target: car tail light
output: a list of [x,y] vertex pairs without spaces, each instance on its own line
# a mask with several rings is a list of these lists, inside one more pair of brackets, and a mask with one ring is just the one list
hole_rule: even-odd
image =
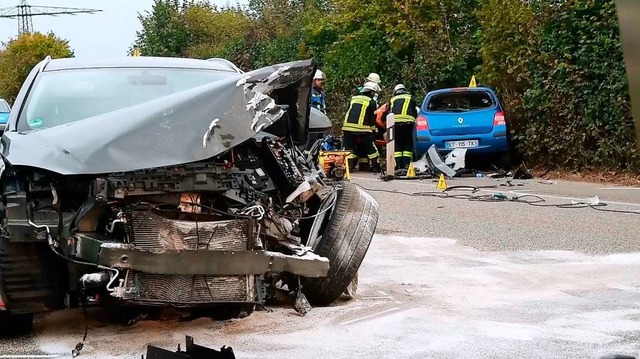
[[422,115],[421,115],[417,117],[416,122],[416,129],[419,131],[424,131],[429,129],[429,128],[426,116]]
[[502,125],[506,125],[505,116],[504,114],[501,110],[494,115],[494,126]]

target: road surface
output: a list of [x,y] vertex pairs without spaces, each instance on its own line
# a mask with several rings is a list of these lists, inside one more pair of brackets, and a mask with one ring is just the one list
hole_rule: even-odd
[[[109,313],[97,308],[90,310],[89,335],[80,358],[140,358],[149,343],[172,350],[190,334],[197,344],[213,347],[232,346],[238,358],[361,358],[384,357],[413,358],[557,358],[562,357],[593,358],[612,353],[640,355],[640,213],[640,189],[573,183],[542,184],[537,180],[513,181],[511,187],[503,180],[481,179],[459,179],[449,181],[448,185],[470,185],[484,187],[475,194],[485,195],[499,191],[508,196],[528,194],[540,195],[549,204],[569,203],[595,196],[609,204],[606,209],[624,210],[629,213],[610,213],[587,208],[536,207],[522,203],[486,202],[393,193],[435,192],[433,181],[402,181],[382,182],[369,175],[357,174],[353,181],[371,190],[382,208],[378,230],[360,273],[358,294],[355,300],[339,302],[329,308],[315,308],[304,318],[287,307],[273,308],[273,312],[256,312],[247,318],[228,321],[217,321],[204,317],[188,321],[171,320],[141,322],[131,327],[120,326],[109,320]],[[80,310],[65,310],[39,317],[33,337],[0,341],[0,353],[5,356],[34,354],[67,356],[82,336],[84,319]],[[451,193],[470,193],[452,189]]]

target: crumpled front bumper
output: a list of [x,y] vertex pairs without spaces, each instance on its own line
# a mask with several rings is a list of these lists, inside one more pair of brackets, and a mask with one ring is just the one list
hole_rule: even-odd
[[146,273],[172,275],[179,274],[228,276],[235,275],[256,275],[285,272],[308,277],[325,277],[329,270],[329,260],[309,251],[300,255],[293,254],[289,255],[278,252],[253,250],[230,251],[192,250],[166,250],[158,252],[133,248],[126,244],[103,242],[87,236],[81,235],[76,237],[76,257],[110,268],[135,270]]

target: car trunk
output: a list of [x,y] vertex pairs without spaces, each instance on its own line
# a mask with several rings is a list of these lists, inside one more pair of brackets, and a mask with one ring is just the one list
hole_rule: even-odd
[[482,91],[461,91],[437,94],[431,97],[427,104],[426,113],[431,134],[439,136],[448,135],[462,135],[487,133],[492,131],[495,112],[497,107],[494,99],[488,92]]

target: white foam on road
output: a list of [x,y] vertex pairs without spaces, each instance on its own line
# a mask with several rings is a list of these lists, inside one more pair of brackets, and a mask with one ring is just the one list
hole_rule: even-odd
[[640,188],[636,187],[605,187],[601,188],[597,188],[600,190],[640,190]]
[[[424,321],[426,327],[437,327],[436,333],[429,332],[428,338],[463,335],[466,339],[457,345],[480,347],[484,357],[490,356],[492,343],[498,347],[510,342],[531,342],[530,350],[523,349],[523,344],[511,344],[521,348],[521,353],[535,353],[534,347],[547,348],[542,351],[558,350],[555,343],[564,342],[563,353],[553,351],[551,357],[582,353],[590,348],[599,348],[604,351],[628,350],[638,345],[627,338],[640,337],[640,253],[631,253],[597,256],[569,251],[556,251],[482,252],[455,244],[451,239],[429,238],[406,238],[398,236],[380,236],[363,267],[371,277],[380,277],[385,283],[396,277],[414,277],[406,281],[412,298],[421,297],[423,304],[419,312],[406,312],[405,316],[413,313]],[[428,265],[398,266],[400,262],[411,263],[419,257],[430,257]],[[360,325],[372,326],[391,318],[374,318]],[[493,340],[508,340],[497,345]],[[367,277],[363,276],[361,282],[366,283]],[[390,323],[379,324],[386,327]]]
[[[223,345],[232,346],[238,358],[280,358],[284,357],[331,358],[409,357],[413,358],[562,357],[595,357],[609,353],[635,354],[640,351],[636,338],[640,337],[640,260],[640,253],[597,256],[568,251],[540,251],[486,252],[459,245],[455,239],[388,236],[376,235],[359,273],[358,294],[355,300],[337,303],[331,307],[315,308],[304,317],[297,316],[291,308],[276,308],[275,312],[257,312],[244,319],[216,323],[204,317],[190,322],[141,322],[129,328],[91,319],[89,334],[82,356],[86,358],[117,357],[141,357],[148,343],[172,350],[188,335],[193,336],[197,344],[218,348]],[[55,313],[37,325],[36,350],[45,353],[69,352],[82,336],[82,311],[75,310]]]
[[599,262],[606,264],[621,265],[640,266],[640,253],[625,253],[623,254],[619,254],[609,255],[599,258]]
[[343,322],[338,325],[347,325],[366,320],[371,318],[376,317],[382,316],[388,313],[396,311],[400,309],[399,307],[395,307],[390,309],[379,312],[369,315],[355,319]]

